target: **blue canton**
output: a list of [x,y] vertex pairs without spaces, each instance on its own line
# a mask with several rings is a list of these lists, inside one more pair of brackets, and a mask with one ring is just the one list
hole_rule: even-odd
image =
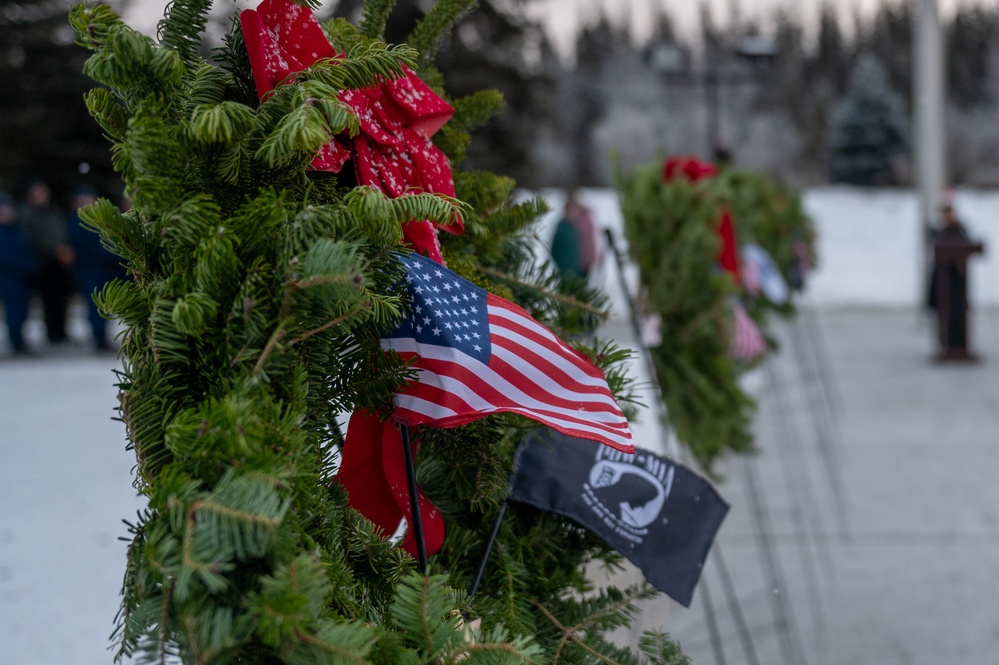
[[454,348],[484,363],[488,363],[491,353],[487,306],[487,292],[435,262],[412,253],[401,260],[406,267],[405,280],[411,308],[407,316],[396,330],[386,337],[393,338],[413,338],[419,343]]

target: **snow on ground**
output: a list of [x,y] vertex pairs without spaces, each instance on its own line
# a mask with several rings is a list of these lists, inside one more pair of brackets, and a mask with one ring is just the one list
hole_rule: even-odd
[[[837,361],[857,371],[843,377],[865,387],[858,398],[849,384],[840,387],[849,404],[858,405],[845,430],[861,438],[875,419],[877,438],[897,447],[897,457],[884,456],[876,478],[858,451],[847,469],[860,473],[879,520],[864,551],[839,543],[841,570],[881,581],[885,593],[872,595],[854,583],[842,604],[827,607],[837,637],[849,635],[851,660],[839,661],[828,653],[820,662],[947,662],[917,657],[921,643],[932,640],[931,629],[921,642],[905,622],[932,615],[942,623],[933,630],[958,652],[989,653],[995,639],[982,624],[977,635],[961,629],[967,618],[950,592],[956,583],[967,596],[983,583],[936,560],[930,541],[919,544],[924,555],[905,579],[920,579],[922,605],[908,601],[914,589],[891,588],[893,564],[885,558],[883,543],[902,542],[893,530],[893,510],[907,510],[908,501],[891,480],[896,459],[906,461],[914,478],[924,473],[950,480],[940,491],[953,493],[970,470],[946,465],[948,456],[931,456],[928,469],[903,451],[908,439],[938,423],[938,395],[961,409],[961,390],[974,391],[980,407],[974,418],[994,416],[999,385],[987,363],[974,371],[930,371],[931,331],[915,312],[903,312],[886,321],[882,312],[836,314],[840,305],[906,309],[920,301],[923,287],[917,278],[915,198],[911,192],[824,188],[806,192],[804,200],[819,229],[821,263],[808,288],[807,301],[820,307]],[[112,357],[93,357],[81,350],[29,360],[11,361],[0,343],[0,662],[4,665],[96,665],[113,661],[108,648],[124,567],[124,524],[142,505],[131,485],[134,455],[126,450],[124,426],[112,419],[116,402]],[[956,207],[972,233],[987,243],[987,256],[972,263],[972,298],[978,304],[999,305],[999,193],[957,192]],[[969,569],[995,570],[995,530],[984,523],[966,545],[954,545]],[[595,278],[611,295],[616,319],[607,331],[630,345],[624,301],[615,272],[608,262]],[[620,215],[613,192],[584,189],[580,197],[593,207],[597,222],[620,233]],[[995,428],[962,421],[956,410],[946,418],[962,426],[961,442],[980,440],[985,450],[995,449]],[[696,652],[705,653],[702,620],[688,612],[679,614],[677,628]],[[913,408],[898,387],[881,391],[878,381],[899,374],[899,385],[912,392],[925,384],[931,394],[918,396],[923,407]],[[636,426],[636,438],[653,449],[662,435],[648,412]],[[998,357],[996,315],[987,326],[978,325],[986,359]],[[864,660],[865,645],[883,657],[903,635],[910,658]],[[561,200],[558,192],[545,192],[554,208],[539,229],[539,238],[549,241]],[[977,506],[985,521],[994,520],[989,504],[969,490],[962,505]],[[730,528],[731,553],[751,536],[748,530]],[[932,536],[947,542],[950,517],[941,514]],[[985,472],[999,461],[984,454],[972,467]],[[898,620],[878,609],[875,601],[891,599]],[[950,599],[947,612],[935,611],[927,597]],[[86,331],[77,309],[72,335],[84,339]],[[908,339],[903,353],[884,337]],[[659,608],[651,619],[661,622],[674,611]],[[28,334],[37,341],[43,332],[33,320]],[[940,375],[946,382],[928,385],[926,377]],[[860,619],[850,622],[856,607],[867,608]],[[732,561],[733,569],[746,568],[746,562]],[[765,449],[760,460],[774,460]],[[949,662],[985,662],[958,658]],[[885,415],[885,403],[896,410]],[[906,548],[888,553],[903,556]]]
[[[803,194],[804,207],[815,223],[819,238],[818,253],[819,269],[813,275],[806,294],[809,302],[819,306],[911,307],[920,304],[925,296],[926,283],[921,276],[921,259],[917,250],[920,236],[916,193],[909,190],[877,190],[830,186],[806,190]],[[975,305],[999,305],[999,191],[957,190],[954,201],[958,215],[974,239],[985,242],[985,254],[971,260],[970,297]],[[626,246],[622,231],[622,217],[615,192],[603,188],[580,191],[579,200],[591,208],[597,226],[611,229],[622,248]],[[564,192],[544,189],[540,193],[549,203],[551,210],[541,222],[537,235],[549,245],[564,201]],[[628,315],[620,306],[624,301],[618,285],[618,274],[606,263],[594,278],[612,297],[615,317]],[[627,276],[632,287],[637,282],[637,273],[629,269]]]
[[131,518],[142,505],[130,483],[135,454],[125,451],[124,425],[111,419],[116,401],[112,358],[79,356],[0,362],[0,662],[9,665],[54,665],[61,662],[94,665],[113,661],[108,649],[124,568],[125,544],[117,539],[128,534],[121,520]]

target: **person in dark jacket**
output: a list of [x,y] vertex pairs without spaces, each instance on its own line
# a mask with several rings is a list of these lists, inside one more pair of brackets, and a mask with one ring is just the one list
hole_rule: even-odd
[[30,246],[41,265],[34,286],[41,296],[47,337],[50,344],[59,344],[68,341],[67,326],[67,315],[72,286],[73,252],[67,241],[66,217],[52,202],[50,188],[42,180],[33,180],[29,184],[26,194],[26,199],[20,210],[19,221]]
[[[967,264],[963,262],[947,262],[941,265],[933,263],[928,292],[927,303],[930,309],[935,310],[942,305],[939,299],[944,298],[946,314],[946,324],[941,326],[939,333],[942,347],[967,348],[967,311],[968,303],[967,280]],[[930,234],[933,246],[961,245],[972,242],[964,225],[959,219],[952,204],[946,203],[941,208],[941,225]]]
[[107,321],[102,315],[93,297],[95,292],[100,291],[108,281],[125,276],[125,272],[120,263],[121,259],[104,247],[98,234],[84,226],[79,216],[79,209],[97,201],[97,191],[89,186],[79,186],[73,192],[72,204],[75,211],[68,224],[68,238],[75,255],[75,272],[77,285],[87,309],[87,316],[96,349],[100,351],[108,350],[110,346],[107,334]]
[[5,192],[0,192],[0,298],[3,302],[5,319],[10,346],[15,355],[28,353],[28,347],[24,338],[23,327],[28,315],[32,282],[40,267],[18,222],[17,208],[12,198]]

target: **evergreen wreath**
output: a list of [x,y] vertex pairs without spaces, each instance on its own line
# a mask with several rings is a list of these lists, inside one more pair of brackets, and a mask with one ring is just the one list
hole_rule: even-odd
[[790,316],[794,315],[794,302],[774,303],[761,296],[749,297],[728,273],[718,268],[720,240],[717,228],[723,210],[730,212],[739,242],[755,242],[770,254],[787,284],[797,284],[801,253],[814,256],[814,230],[796,192],[759,173],[724,168],[718,171],[691,159],[693,171],[685,177],[665,178],[663,161],[652,162],[616,176],[630,256],[638,264],[644,313],[660,317],[661,343],[651,351],[669,422],[680,441],[709,472],[714,462],[729,452],[744,453],[754,451],[751,427],[755,404],[738,382],[742,373],[756,363],[734,359],[730,353],[731,298],[739,296],[772,349],[777,345],[767,328],[771,315]]
[[[513,453],[527,426],[514,416],[491,417],[468,426],[423,432],[418,469],[419,483],[448,519],[447,539],[425,577],[415,572],[415,562],[351,507],[334,474],[343,416],[356,407],[383,407],[411,373],[398,358],[382,353],[377,340],[399,317],[403,303],[396,287],[404,221],[464,222],[465,236],[441,238],[450,269],[516,302],[565,338],[578,331],[602,305],[595,293],[579,288],[569,294],[533,260],[531,226],[544,208],[539,200],[512,204],[513,181],[493,173],[455,173],[456,197],[422,194],[393,198],[354,183],[348,175],[310,171],[310,162],[332,135],[357,133],[357,119],[336,99],[339,92],[399,76],[407,65],[444,98],[443,79],[433,66],[436,46],[472,1],[440,0],[418,25],[405,46],[380,42],[393,2],[369,0],[358,28],[339,18],[323,25],[327,36],[344,58],[314,64],[259,103],[238,22],[208,60],[202,57],[210,0],[175,0],[160,23],[157,41],[135,32],[106,5],[77,6],[70,15],[79,43],[93,52],[84,71],[100,85],[86,96],[87,106],[110,140],[114,164],[134,205],[126,214],[104,199],[80,212],[127,267],[130,279],[111,282],[96,297],[103,311],[123,323],[119,413],[137,460],[134,485],[149,504],[129,526],[131,538],[116,632],[117,656],[159,663],[685,663],[677,646],[661,633],[646,633],[635,651],[611,644],[605,633],[630,623],[639,601],[655,594],[649,585],[594,591],[582,568],[593,560],[617,567],[622,558],[566,519],[512,505],[474,605],[466,594],[494,517],[506,496]],[[487,91],[451,101],[457,113],[433,140],[457,168],[471,136],[503,104],[499,93]],[[585,350],[605,371],[609,383],[627,408],[631,383],[621,367],[629,352],[599,340]]]

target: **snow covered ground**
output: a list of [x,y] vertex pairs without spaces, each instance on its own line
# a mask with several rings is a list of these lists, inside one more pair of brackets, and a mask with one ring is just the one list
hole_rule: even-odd
[[[910,307],[920,304],[925,296],[925,283],[920,276],[921,262],[917,247],[920,238],[917,197],[912,190],[877,190],[831,186],[807,190],[803,194],[803,205],[816,224],[819,240],[818,251],[819,269],[812,275],[806,295],[809,302],[817,306]],[[970,295],[973,303],[980,305],[999,305],[999,191],[956,190],[954,201],[955,209],[973,238],[985,243],[985,255],[971,260]],[[621,213],[614,191],[593,189],[580,191],[579,199],[592,209],[596,223],[613,231],[620,245],[624,247]],[[552,208],[539,227],[539,236],[549,243],[564,200],[564,194],[556,189],[541,192]],[[595,280],[610,294],[615,305],[623,303],[615,274],[606,264]],[[636,273],[628,272],[630,283],[635,284]],[[627,313],[615,309],[622,317]]]
[[[805,634],[806,663],[885,663],[986,662],[997,646],[994,595],[999,558],[996,498],[987,474],[999,464],[996,434],[999,382],[991,365],[999,356],[999,320],[993,307],[999,300],[999,193],[957,192],[956,207],[972,233],[986,242],[987,255],[972,264],[972,299],[988,311],[979,312],[975,333],[987,362],[974,369],[933,370],[929,362],[931,331],[913,307],[921,298],[923,286],[917,278],[915,198],[910,192],[824,188],[806,192],[805,203],[819,226],[821,263],[805,296],[824,328],[845,405],[846,485],[857,491],[852,545],[826,513],[835,571],[822,583],[826,638],[815,641]],[[13,362],[0,345],[0,662],[4,665],[95,665],[112,662],[108,648],[124,565],[123,523],[142,506],[130,484],[134,455],[125,450],[125,433],[115,416],[114,359],[77,352]],[[733,574],[752,569],[756,559],[749,546],[755,531],[746,525],[743,485],[722,488],[736,506],[722,536]],[[712,662],[700,607],[684,612],[660,606],[649,610],[646,625],[667,624],[699,655],[695,663]],[[739,587],[766,662],[780,662],[767,607],[765,582],[737,580]],[[614,193],[587,189],[581,197],[593,206],[598,223],[620,229]],[[618,317],[606,331],[630,344],[616,272],[606,268],[599,277],[612,297]],[[794,501],[773,505],[779,524],[775,534],[794,558]],[[779,489],[789,482],[769,444],[761,451],[759,470],[767,487]],[[661,436],[651,415],[645,415],[635,434],[651,448]],[[761,411],[771,417],[782,408],[764,401]],[[801,580],[790,579],[788,592],[803,594]],[[72,333],[84,338],[85,327],[77,316]],[[554,212],[538,232],[548,239]],[[29,333],[37,341],[42,331],[34,320]],[[553,210],[559,207],[557,193],[551,192]],[[836,643],[849,635],[850,645]]]

